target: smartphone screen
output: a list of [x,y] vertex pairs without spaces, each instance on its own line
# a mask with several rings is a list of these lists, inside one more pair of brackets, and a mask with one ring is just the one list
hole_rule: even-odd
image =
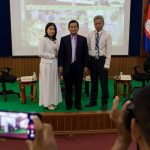
[[31,113],[17,112],[12,112],[0,111],[0,137],[8,138],[12,138],[27,139],[34,139],[35,137],[34,123],[33,121],[34,117],[36,117],[40,115],[38,114]]

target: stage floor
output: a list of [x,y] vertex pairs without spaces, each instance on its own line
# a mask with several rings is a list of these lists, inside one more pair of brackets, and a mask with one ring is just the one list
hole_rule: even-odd
[[[112,106],[114,93],[113,80],[109,80],[109,92],[110,96],[108,102],[108,111],[103,112],[102,110],[101,112],[101,91],[99,86],[99,90],[97,102],[97,106],[92,107],[88,108],[84,106],[88,103],[89,103],[89,98],[85,92],[85,87],[83,82],[82,97],[82,101],[81,101],[83,109],[84,110],[80,111],[73,107],[71,111],[66,111],[65,107],[66,109],[64,98],[64,92],[63,95],[63,102],[61,102],[56,110],[52,111],[46,109],[42,106],[39,107],[38,99],[39,95],[39,90],[38,81],[37,84],[37,103],[34,103],[32,99],[28,98],[27,97],[26,104],[21,104],[21,99],[16,96],[18,95],[8,95],[7,98],[7,102],[4,102],[4,97],[0,95],[0,110],[12,111],[27,112],[37,112],[42,114],[43,118],[43,122],[51,123],[53,127],[54,132],[57,134],[66,134],[87,133],[109,132],[110,132],[115,130],[115,126],[113,122],[109,119],[109,111],[111,110]],[[19,93],[19,85],[17,81],[15,84],[8,83],[7,85],[7,89],[12,89],[17,92],[18,91]],[[119,106],[119,110],[122,106],[122,104],[126,98],[122,98]],[[30,94],[30,87],[26,87],[26,91],[27,95]],[[139,85],[137,84],[133,82],[133,85]],[[0,89],[1,91],[1,86]]]

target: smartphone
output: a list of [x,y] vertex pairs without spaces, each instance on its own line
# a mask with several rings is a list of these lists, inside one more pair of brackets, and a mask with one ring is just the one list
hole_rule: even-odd
[[35,136],[35,132],[33,119],[36,117],[39,117],[41,121],[41,115],[36,113],[19,112],[1,111],[0,109],[0,137],[9,138],[27,139],[29,139],[34,140]]

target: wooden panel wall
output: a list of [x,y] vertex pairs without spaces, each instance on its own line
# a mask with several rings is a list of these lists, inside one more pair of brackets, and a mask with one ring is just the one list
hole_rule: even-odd
[[[12,73],[16,75],[18,77],[28,75],[32,75],[33,72],[37,72],[36,73],[38,77],[39,71],[39,66],[40,58],[22,58],[8,57],[10,58],[1,57],[0,60],[0,67],[11,67],[13,69]],[[111,66],[109,72],[109,76],[113,76],[117,74],[121,71],[125,74],[132,74],[132,68],[137,65],[142,66],[143,63],[146,57],[142,56],[136,57],[120,56],[116,56],[118,57],[112,57]]]
[[12,72],[14,74],[18,77],[24,76],[28,76],[33,74],[33,72],[36,72],[37,76],[39,73],[39,66],[40,58],[36,57],[38,58],[34,57],[34,58],[15,57],[1,57],[0,60],[0,67],[11,67],[13,69]]
[[142,56],[136,57],[130,57],[126,56],[128,57],[112,57],[111,65],[110,68],[109,72],[109,76],[113,76],[119,73],[119,72],[123,72],[123,74],[132,74],[133,72],[133,67],[136,66],[143,66],[144,61],[146,57]]

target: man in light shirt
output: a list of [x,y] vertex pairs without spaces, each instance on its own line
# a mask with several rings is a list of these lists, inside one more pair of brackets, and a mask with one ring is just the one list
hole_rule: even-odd
[[104,23],[104,17],[99,15],[94,17],[94,22],[95,30],[89,33],[87,38],[88,46],[88,50],[90,57],[90,67],[91,81],[92,85],[91,90],[90,103],[85,106],[88,107],[97,106],[98,85],[98,79],[100,80],[102,93],[101,101],[102,107],[101,109],[103,110],[107,110],[108,98],[109,98],[108,83],[108,70],[110,66],[111,56],[112,44],[112,40],[110,34],[103,29]]

